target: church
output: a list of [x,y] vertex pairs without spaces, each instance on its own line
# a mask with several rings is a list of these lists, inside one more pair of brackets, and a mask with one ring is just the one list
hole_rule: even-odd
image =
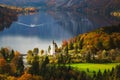
[[55,44],[54,39],[51,45],[50,44],[51,50],[50,51],[50,55],[54,55],[55,53]]

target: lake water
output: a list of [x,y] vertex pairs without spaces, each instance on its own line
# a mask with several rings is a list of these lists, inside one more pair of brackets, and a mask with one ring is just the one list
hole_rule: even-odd
[[82,13],[66,11],[56,11],[48,10],[46,11],[40,11],[36,13],[32,14],[28,14],[24,15],[23,14],[18,16],[16,21],[12,21],[11,24],[10,26],[9,24],[9,28],[4,28],[4,30],[0,31],[0,47],[8,47],[18,51],[24,54],[26,54],[28,50],[32,50],[33,48],[37,47],[40,49],[42,49],[47,50],[48,46],[52,43],[53,39],[58,45],[59,47],[63,40],[67,39],[66,40],[70,38],[78,35],[82,33],[88,32],[98,28],[102,26],[108,26],[106,25],[116,24],[117,22],[118,21],[104,16],[92,15]]

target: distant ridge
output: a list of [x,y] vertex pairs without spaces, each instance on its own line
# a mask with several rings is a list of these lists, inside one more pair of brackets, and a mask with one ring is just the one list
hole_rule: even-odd
[[87,11],[87,12],[91,11],[94,12],[98,12],[105,13],[107,9],[107,11],[117,10],[120,9],[120,5],[118,4],[120,4],[120,0],[48,0],[46,1],[49,6],[54,7],[62,8],[77,9],[81,9],[79,10],[83,9],[83,11]]

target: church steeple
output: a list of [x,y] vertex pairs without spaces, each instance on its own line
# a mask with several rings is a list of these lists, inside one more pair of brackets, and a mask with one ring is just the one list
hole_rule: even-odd
[[51,46],[50,54],[52,55],[55,54],[55,43],[53,39]]
[[54,39],[52,43],[55,44]]

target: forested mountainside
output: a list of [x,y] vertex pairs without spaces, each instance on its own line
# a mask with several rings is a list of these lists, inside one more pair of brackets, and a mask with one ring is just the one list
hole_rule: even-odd
[[58,6],[69,7],[76,7],[74,6],[79,7],[87,7],[87,6],[91,8],[99,8],[106,7],[119,8],[120,4],[119,6],[120,1],[118,0],[46,0],[46,3],[50,5]]
[[[68,53],[71,54],[73,53],[80,54],[83,56],[83,59],[81,60],[83,63],[86,56],[86,62],[95,62],[99,63],[98,62],[102,63],[107,62],[119,62],[120,60],[120,25],[116,25],[118,26],[113,26],[103,27],[87,33],[81,34],[79,36],[69,39],[68,41],[64,40],[63,39],[62,48],[66,50],[67,50]],[[89,60],[88,58],[89,56]],[[73,51],[75,52],[72,52]]]
[[100,12],[104,13],[106,10],[109,11],[114,10],[118,10],[120,7],[120,1],[118,0],[28,0],[30,1],[26,0],[19,0],[21,1],[17,0],[11,0],[13,1],[9,0],[11,1],[7,0],[1,0],[0,4],[1,3],[9,5],[22,6],[26,5],[31,6],[37,6],[35,5],[40,6],[44,6],[42,5],[47,6],[50,8],[50,7],[54,8],[58,8],[71,9],[76,9],[74,10],[78,9],[82,9],[81,8],[85,11]]
[[3,4],[14,6],[22,6],[20,7],[29,6],[35,6],[33,7],[37,6],[35,7],[41,6],[45,6],[45,0],[1,0],[0,3]]
[[1,7],[0,5],[0,31],[2,31],[7,28],[9,28],[12,23],[12,22],[17,21],[18,18],[16,12],[15,14],[15,10],[12,10],[5,7]]
[[102,27],[93,31],[87,33],[81,34],[78,36],[72,39],[68,40],[68,44],[70,43],[71,45],[71,43],[75,44],[73,43],[77,44],[78,48],[83,49],[88,49],[86,50],[91,49],[96,51],[105,50],[103,49],[108,50],[113,49],[120,48],[120,35],[119,37],[120,33],[120,25],[118,25],[114,26]]
[[86,11],[88,11],[91,10],[89,11],[93,10],[91,11],[102,12],[103,13],[107,10],[116,10],[120,8],[120,4],[119,6],[120,2],[119,0],[48,0],[46,1],[49,6],[59,7],[62,8],[60,7],[64,8],[79,9],[81,8],[85,10]]

